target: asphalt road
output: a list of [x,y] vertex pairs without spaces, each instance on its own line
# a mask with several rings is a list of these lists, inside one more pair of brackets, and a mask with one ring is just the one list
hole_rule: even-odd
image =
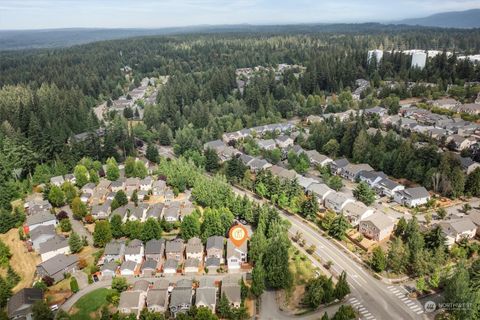
[[[415,311],[401,301],[402,297],[397,296],[391,290],[394,286],[386,284],[375,278],[366,270],[349,254],[340,249],[333,241],[326,238],[299,217],[295,215],[288,215],[279,210],[281,216],[291,222],[291,227],[289,231],[292,235],[298,231],[302,233],[303,237],[306,241],[307,245],[313,244],[317,247],[316,254],[324,261],[333,261],[331,269],[336,275],[346,270],[351,290],[351,297],[348,301],[359,313],[362,319],[372,320],[375,319],[425,319],[423,310],[416,309]],[[255,201],[261,201],[249,193],[247,193],[240,189],[233,187],[233,189],[236,193],[245,194]]]

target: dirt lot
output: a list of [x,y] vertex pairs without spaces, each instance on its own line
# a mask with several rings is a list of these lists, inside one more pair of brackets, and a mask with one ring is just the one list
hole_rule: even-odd
[[33,282],[36,265],[41,262],[40,256],[39,256],[33,252],[29,252],[28,253],[23,241],[20,241],[17,229],[11,229],[8,233],[4,234],[0,234],[0,239],[7,245],[8,245],[12,254],[12,258],[10,259],[10,263],[12,267],[21,277],[21,279],[17,286],[13,288],[13,292],[17,292],[24,287],[31,286]]

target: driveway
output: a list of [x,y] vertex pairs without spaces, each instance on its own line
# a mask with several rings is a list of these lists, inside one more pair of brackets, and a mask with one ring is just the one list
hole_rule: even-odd
[[81,238],[86,237],[87,240],[89,244],[93,244],[93,237],[91,233],[86,229],[82,222],[77,220],[73,218],[73,213],[69,206],[67,205],[59,209],[66,211],[68,215],[71,222],[72,228],[73,231],[78,234]]

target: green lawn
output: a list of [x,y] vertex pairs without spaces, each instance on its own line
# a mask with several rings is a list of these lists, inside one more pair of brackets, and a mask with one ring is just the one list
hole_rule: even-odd
[[114,290],[104,288],[100,288],[80,298],[73,306],[73,310],[76,310],[76,313],[72,315],[71,320],[77,320],[90,319],[91,312],[95,312],[101,309],[103,305],[107,303],[106,298],[110,293],[114,292]]

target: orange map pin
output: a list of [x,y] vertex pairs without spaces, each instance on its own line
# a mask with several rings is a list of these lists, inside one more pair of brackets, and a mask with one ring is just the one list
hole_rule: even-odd
[[230,241],[237,247],[240,247],[245,241],[248,237],[248,232],[246,228],[242,225],[235,225],[230,229],[229,234]]

